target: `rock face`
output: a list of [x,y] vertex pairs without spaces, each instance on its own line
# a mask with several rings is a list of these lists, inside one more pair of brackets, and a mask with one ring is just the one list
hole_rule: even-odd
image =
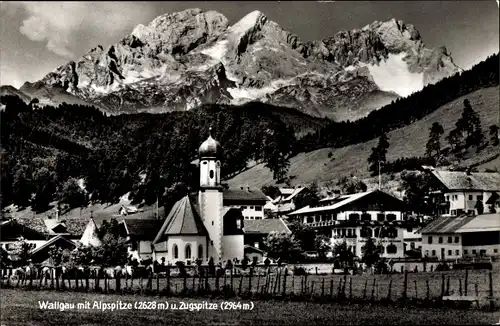
[[147,26],[139,25],[119,42],[105,49],[101,45],[94,48],[78,60],[59,67],[36,83],[26,83],[20,89],[32,96],[41,96],[45,93],[56,94],[70,101],[84,101],[95,105],[111,113],[120,113],[144,111],[159,112],[174,110],[187,110],[203,103],[229,103],[234,104],[257,101],[296,108],[311,115],[332,118],[336,120],[357,119],[401,96],[406,96],[428,84],[460,71],[445,48],[426,49],[418,32],[413,26],[394,19],[386,22],[375,22],[359,30],[342,31],[327,39],[313,42],[301,42],[297,36],[282,29],[259,11],[252,12],[230,27],[227,18],[218,12],[190,9],[181,12],[159,16]]

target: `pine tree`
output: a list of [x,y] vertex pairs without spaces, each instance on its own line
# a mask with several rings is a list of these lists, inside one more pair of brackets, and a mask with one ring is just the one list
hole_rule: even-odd
[[378,172],[379,164],[386,163],[386,158],[387,150],[389,147],[389,143],[386,134],[382,134],[379,139],[379,141],[377,147],[373,147],[371,155],[368,157],[369,169],[372,173],[372,176],[377,174]]
[[426,155],[430,157],[433,157],[433,153],[435,152],[436,156],[439,157],[441,148],[440,139],[441,136],[444,132],[443,126],[438,122],[434,122],[430,129],[430,132],[429,139],[426,146],[427,152],[426,150]]

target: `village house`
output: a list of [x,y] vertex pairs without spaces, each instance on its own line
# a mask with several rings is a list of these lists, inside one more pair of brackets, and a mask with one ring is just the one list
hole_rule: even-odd
[[459,216],[465,213],[469,215],[494,212],[500,211],[500,173],[489,173],[450,171],[435,170],[431,168],[427,171],[431,177],[431,184],[433,189],[430,194],[433,202],[437,206],[437,215],[455,216]]
[[306,187],[298,187],[294,188],[279,188],[279,193],[276,198],[271,201],[267,206],[270,211],[277,214],[279,217],[284,216],[289,213],[295,210],[295,200],[297,195],[303,191]]
[[477,257],[499,256],[500,244],[500,213],[492,214],[474,215],[448,216],[442,216],[436,219],[418,231],[422,236],[422,256],[442,260],[454,260],[462,258]]
[[245,255],[252,261],[256,259],[258,263],[263,261],[267,248],[265,244],[265,241],[269,234],[273,232],[284,234],[291,234],[291,231],[282,219],[278,218],[279,219],[273,219],[255,220],[245,221],[244,230]]
[[320,200],[316,206],[307,206],[289,214],[289,216],[311,227],[331,238],[332,245],[345,241],[352,252],[358,257],[362,257],[362,249],[368,238],[373,238],[380,249],[382,258],[405,258],[405,238],[415,240],[414,246],[418,249],[418,241],[419,237],[415,235],[417,222],[405,219],[405,205],[400,199],[379,190],[375,190],[349,195],[342,195],[337,197]]
[[264,211],[264,207],[268,199],[262,191],[256,188],[252,188],[247,186],[245,187],[223,189],[223,206],[226,208],[233,208],[240,209],[245,220],[257,220],[265,218]]

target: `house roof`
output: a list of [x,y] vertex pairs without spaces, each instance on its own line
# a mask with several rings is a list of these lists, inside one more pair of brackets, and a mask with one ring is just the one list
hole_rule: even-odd
[[493,192],[489,199],[486,202],[486,204],[492,204],[499,200],[500,199],[500,195],[496,192]]
[[500,173],[483,173],[473,172],[471,173],[455,171],[431,171],[432,175],[436,177],[448,190],[469,190],[492,191],[500,191]]
[[477,232],[500,231],[500,213],[496,213],[494,214],[485,214],[476,216],[471,220],[456,231],[458,233]]
[[0,238],[5,241],[10,240],[14,240],[20,237],[22,237],[28,240],[47,240],[47,234],[43,232],[28,225],[24,225],[17,220],[8,220],[4,221],[0,224]]
[[223,190],[223,197],[224,205],[228,204],[249,203],[255,203],[255,204],[259,203],[263,205],[269,200],[264,193],[260,190],[256,188],[241,187],[239,188],[231,188]]
[[250,245],[245,245],[244,248],[244,252],[253,252],[264,253],[264,251],[260,249]]
[[145,238],[152,239],[157,234],[163,223],[163,220],[157,220],[147,219],[149,220],[141,219],[124,219],[124,223],[129,235],[140,238]]
[[41,246],[33,250],[30,254],[33,255],[47,249],[48,248],[52,245],[59,241],[63,241],[68,243],[68,244],[72,246],[77,247],[77,245],[72,241],[68,239],[63,235],[57,235],[52,238],[44,244]]
[[334,210],[338,209],[347,204],[351,203],[368,195],[375,192],[376,191],[367,191],[369,192],[364,192],[351,195],[340,201],[331,205],[320,207],[310,207],[309,205],[300,209],[289,214],[287,215],[297,215],[315,212]]
[[251,233],[256,234],[268,234],[272,232],[285,233],[291,233],[288,227],[280,217],[279,219],[271,219],[249,220],[244,220],[244,230],[247,235]]
[[208,233],[199,214],[193,205],[189,196],[185,196],[174,204],[169,214],[162,225],[153,242],[154,243],[160,242],[162,238],[167,235],[207,235]]
[[88,219],[70,219],[66,220],[60,219],[58,222],[54,219],[50,219],[39,217],[25,217],[21,218],[15,218],[14,220],[19,224],[29,228],[38,232],[45,235],[57,235],[58,233],[53,231],[63,231],[59,234],[65,234],[71,236],[77,236],[77,237],[82,235],[88,222]]
[[468,216],[464,215],[459,217],[455,216],[443,216],[436,219],[432,221],[428,224],[416,232],[420,234],[429,233],[453,233],[455,232],[475,218],[475,216]]

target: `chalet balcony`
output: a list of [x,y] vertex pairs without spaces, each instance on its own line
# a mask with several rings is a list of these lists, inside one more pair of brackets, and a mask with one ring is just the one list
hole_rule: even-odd
[[362,221],[356,220],[358,221],[348,220],[332,220],[330,221],[324,221],[305,223],[307,225],[314,228],[337,227],[352,227],[365,226],[369,227],[386,226],[392,226],[404,228],[413,227],[417,227],[419,226],[417,221],[409,220],[383,221],[373,221],[375,220],[367,221]]

